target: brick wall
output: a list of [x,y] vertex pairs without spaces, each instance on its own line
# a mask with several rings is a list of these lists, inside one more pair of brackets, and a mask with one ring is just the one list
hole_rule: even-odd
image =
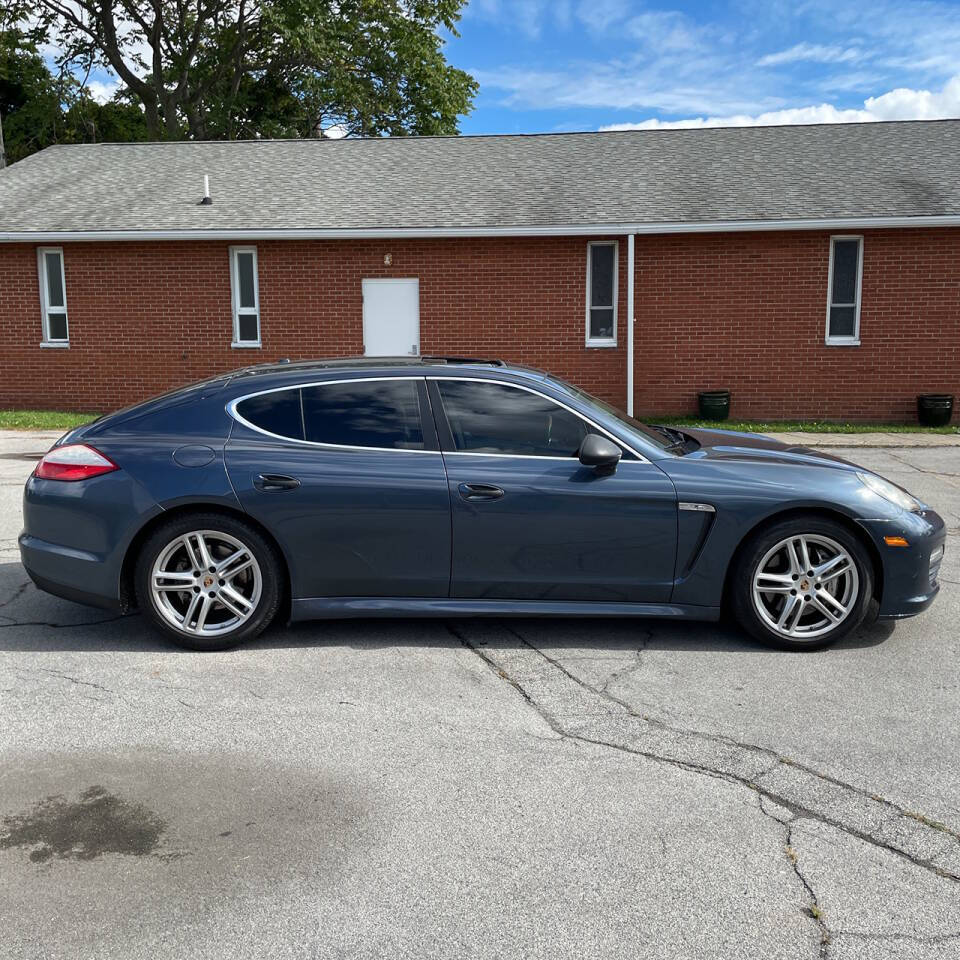
[[960,230],[872,230],[864,233],[860,346],[828,346],[824,343],[830,234],[815,232],[729,234],[637,237],[636,246],[636,412],[670,412],[694,409],[698,389],[728,388],[733,392],[732,411],[736,416],[881,420],[907,420],[915,418],[917,392],[960,393]]
[[[227,242],[83,243],[64,245],[71,346],[67,349],[42,349],[35,246],[0,244],[0,405],[102,411],[232,367],[276,359],[360,354],[362,350],[362,278],[419,277],[422,352],[489,355],[546,368],[622,406],[625,392],[626,241],[620,243],[618,348],[584,347],[586,238],[517,239],[366,241],[274,241],[258,243],[262,350],[232,350]],[[829,247],[828,234],[806,232],[637,237],[636,411],[675,414],[694,409],[697,389],[730,387],[737,417],[912,418],[917,391],[960,392],[960,230],[870,231],[865,236],[860,347],[828,347],[823,344]]]

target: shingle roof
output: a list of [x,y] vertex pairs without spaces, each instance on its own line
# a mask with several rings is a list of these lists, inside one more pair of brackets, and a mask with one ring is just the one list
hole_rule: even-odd
[[[960,216],[960,120],[829,125],[610,132],[578,134],[387,139],[75,145],[51,147],[0,172],[0,240],[22,233],[161,231],[186,232],[323,231],[540,229],[627,225],[698,224],[732,221],[793,221]],[[204,173],[209,175],[213,205],[199,206]]]

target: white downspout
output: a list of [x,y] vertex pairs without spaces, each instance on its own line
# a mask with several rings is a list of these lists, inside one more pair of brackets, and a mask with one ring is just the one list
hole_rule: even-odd
[[634,413],[634,329],[635,319],[634,314],[635,236],[631,232],[627,239],[627,308],[626,312],[627,334],[627,402],[626,411],[631,417]]

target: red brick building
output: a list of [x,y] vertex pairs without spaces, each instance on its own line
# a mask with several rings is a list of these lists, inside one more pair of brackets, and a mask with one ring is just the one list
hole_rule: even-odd
[[[543,367],[641,415],[689,412],[700,389],[730,388],[737,417],[912,418],[917,392],[957,392],[960,376],[960,121],[475,138],[72,146],[51,148],[0,172],[0,405],[103,411],[229,368],[286,357],[413,353],[495,356]],[[208,176],[211,203],[200,203]]]

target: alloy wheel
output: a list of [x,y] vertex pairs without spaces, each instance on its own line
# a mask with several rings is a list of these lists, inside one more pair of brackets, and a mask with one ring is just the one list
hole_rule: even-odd
[[216,636],[233,632],[249,620],[258,607],[263,585],[261,569],[252,551],[237,538],[220,531],[206,529],[188,532],[175,538],[159,552],[150,572],[150,587],[154,605],[163,618],[179,631],[190,636]]
[[857,604],[860,582],[857,566],[851,554],[836,540],[821,534],[804,534],[787,537],[768,550],[755,569],[752,587],[753,602],[757,612],[768,628],[783,637],[794,639],[812,639],[824,636],[834,630],[847,619]]

